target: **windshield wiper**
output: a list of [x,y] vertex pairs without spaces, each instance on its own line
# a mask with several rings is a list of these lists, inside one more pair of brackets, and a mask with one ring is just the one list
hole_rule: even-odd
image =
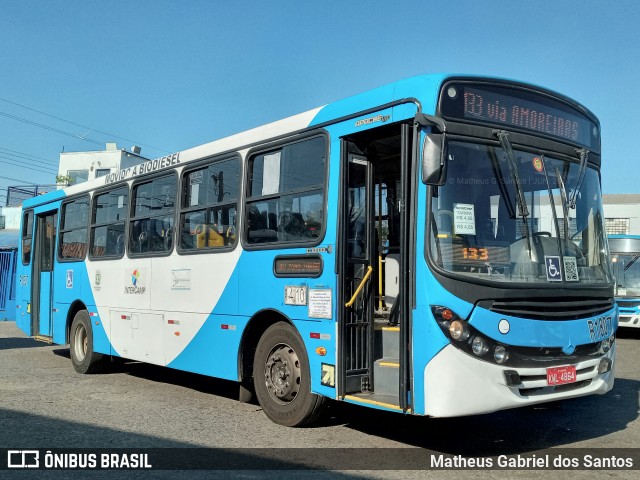
[[506,131],[502,130],[494,130],[493,133],[499,140],[503,149],[512,178],[515,184],[516,200],[518,208],[518,214],[523,220],[524,231],[528,246],[529,254],[531,254],[530,232],[526,218],[529,214],[525,199],[519,174],[512,147]]
[[586,170],[587,160],[589,152],[587,149],[584,148],[580,149],[576,149],[576,153],[578,153],[580,157],[580,169],[576,185],[571,195],[569,202],[569,207],[572,209],[576,209],[576,201],[578,193],[583,183],[584,177]]
[[569,239],[568,233],[569,229],[569,217],[567,197],[566,188],[563,180],[562,175],[558,167],[555,167],[555,172],[557,183],[561,193],[562,206],[563,210],[564,220],[564,233],[565,241]]
[[624,271],[627,271],[640,257],[640,253],[639,253],[634,256],[634,258],[624,267]]

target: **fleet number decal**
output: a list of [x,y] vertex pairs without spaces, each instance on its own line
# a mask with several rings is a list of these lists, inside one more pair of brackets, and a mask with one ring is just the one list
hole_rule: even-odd
[[596,319],[587,321],[587,324],[591,341],[594,342],[601,340],[608,337],[613,333],[613,328],[612,319],[611,315],[606,317],[600,317]]

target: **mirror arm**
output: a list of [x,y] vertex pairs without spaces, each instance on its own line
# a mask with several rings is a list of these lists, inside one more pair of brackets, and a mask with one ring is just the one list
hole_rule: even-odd
[[446,122],[442,118],[422,113],[418,113],[415,117],[415,122],[419,125],[423,127],[431,127],[436,130],[440,133],[445,133],[447,129],[446,128]]

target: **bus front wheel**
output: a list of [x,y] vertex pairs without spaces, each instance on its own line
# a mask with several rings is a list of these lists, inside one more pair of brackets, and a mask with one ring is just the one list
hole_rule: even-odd
[[304,344],[293,327],[287,323],[279,322],[268,328],[259,341],[254,359],[253,373],[256,396],[266,415],[277,424],[294,427],[304,425],[313,421],[318,415],[324,402],[324,398],[310,392],[310,381],[309,364]]
[[76,372],[84,374],[87,373],[95,373],[101,370],[104,363],[104,356],[93,351],[93,335],[89,313],[85,310],[81,310],[75,315],[70,332],[70,353],[72,364]]

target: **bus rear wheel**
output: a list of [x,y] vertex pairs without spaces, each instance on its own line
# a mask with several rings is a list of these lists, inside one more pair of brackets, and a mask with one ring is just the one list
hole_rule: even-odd
[[71,326],[70,335],[70,353],[72,364],[76,372],[84,374],[87,373],[94,373],[99,372],[103,368],[105,360],[104,355],[97,353],[93,351],[93,335],[89,313],[85,310],[80,310],[75,316]]
[[305,347],[298,334],[292,326],[283,322],[278,322],[267,329],[259,341],[254,358],[253,372],[255,392],[259,402],[268,418],[280,425],[296,427],[305,425],[316,419],[319,414],[324,403],[324,398],[310,392],[310,381],[309,364]]

